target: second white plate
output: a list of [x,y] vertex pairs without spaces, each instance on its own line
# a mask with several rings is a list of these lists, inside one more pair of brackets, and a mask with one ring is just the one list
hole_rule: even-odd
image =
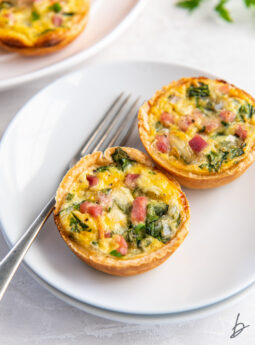
[[127,0],[123,1],[115,0],[91,0],[91,10],[88,24],[83,33],[72,43],[63,49],[56,53],[43,56],[29,57],[21,56],[15,53],[10,53],[0,49],[0,90],[11,88],[22,84],[63,70],[71,67],[87,59],[104,47],[109,43],[128,26],[135,16],[143,7],[145,0]]
[[[74,300],[103,309],[136,315],[161,315],[192,310],[204,307],[223,300],[239,292],[254,282],[255,240],[253,207],[255,186],[254,176],[255,166],[252,166],[245,174],[233,183],[218,189],[199,191],[186,190],[191,207],[191,222],[190,233],[182,245],[171,258],[157,269],[138,276],[122,278],[110,276],[96,271],[89,267],[72,254],[59,235],[51,217],[24,260],[37,276],[58,291]],[[5,134],[0,147],[0,178],[1,182],[0,199],[0,214],[6,238],[12,243],[19,237],[50,195],[56,189],[61,172],[66,163],[93,128],[100,117],[117,94],[123,91],[149,98],[155,90],[175,79],[185,76],[200,75],[205,73],[193,69],[169,64],[137,62],[91,67],[62,78],[39,93],[20,111]],[[128,145],[142,148],[136,130],[129,141]]]

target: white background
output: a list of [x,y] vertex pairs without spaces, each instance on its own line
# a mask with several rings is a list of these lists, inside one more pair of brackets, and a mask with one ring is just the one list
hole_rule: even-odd
[[[91,316],[65,304],[38,285],[23,268],[20,268],[0,305],[0,345],[31,345],[54,344],[129,345],[185,345],[220,345],[224,344],[255,345],[255,291],[248,294],[238,303],[218,313],[204,319],[173,325],[160,325],[150,326],[121,324]],[[255,12],[245,10],[241,0],[232,0],[231,7],[235,23],[229,24],[217,18],[212,9],[214,0],[206,1],[202,9],[190,16],[184,11],[175,8],[173,0],[148,0],[145,9],[126,31],[106,49],[82,65],[111,61],[128,60],[153,60],[183,64],[207,71],[237,85],[255,95],[255,75],[254,71],[255,51]],[[54,76],[22,86],[16,89],[0,93],[1,114],[0,119],[0,136],[17,111],[35,93],[58,77]],[[240,313],[240,321],[250,325],[236,339],[230,339],[231,331],[238,313]],[[0,258],[9,250],[0,234]]]

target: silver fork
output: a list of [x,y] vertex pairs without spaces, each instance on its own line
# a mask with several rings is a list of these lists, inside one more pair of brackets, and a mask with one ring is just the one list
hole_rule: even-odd
[[[113,102],[96,127],[70,161],[67,170],[73,166],[82,156],[99,150],[104,151],[109,146],[118,145],[125,145],[126,141],[132,131],[136,121],[137,106],[139,101],[139,97],[129,106],[131,95],[125,96],[122,92]],[[50,199],[33,222],[5,257],[0,263],[0,300],[1,300],[11,280],[23,259],[26,253],[39,232],[54,209],[55,199],[55,195],[50,198]]]

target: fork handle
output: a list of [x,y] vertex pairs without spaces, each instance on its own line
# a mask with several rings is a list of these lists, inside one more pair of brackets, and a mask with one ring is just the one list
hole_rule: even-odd
[[1,300],[12,278],[20,264],[30,246],[44,224],[47,219],[54,209],[55,199],[56,198],[52,197],[45,206],[34,221],[23,235],[17,242],[11,250],[0,263],[0,300]]

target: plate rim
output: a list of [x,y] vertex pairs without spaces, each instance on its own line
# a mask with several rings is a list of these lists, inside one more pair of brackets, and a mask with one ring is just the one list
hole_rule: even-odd
[[[169,66],[177,68],[190,69],[195,73],[199,75],[205,74],[214,78],[220,78],[212,74],[204,70],[204,71],[185,65],[154,60],[130,60],[126,61],[112,62],[104,63],[100,63],[87,66],[77,71],[74,71],[63,76],[50,83],[47,85],[34,95],[26,102],[22,106],[10,122],[3,134],[2,139],[0,143],[0,154],[1,152],[3,143],[8,134],[15,122],[19,117],[26,106],[42,93],[46,91],[49,88],[60,82],[64,79],[67,79],[71,76],[75,74],[80,74],[88,70],[98,68],[102,68],[114,66],[118,65],[119,66],[134,64],[145,64],[149,65],[153,64],[163,66],[161,65]],[[170,312],[152,313],[146,313],[146,314],[137,312],[133,313],[131,312],[119,311],[112,308],[103,307],[98,305],[90,304],[82,301],[75,297],[71,295],[66,295],[71,299],[79,303],[86,305],[90,305],[90,307],[102,310],[105,310],[111,313],[129,314],[138,316],[141,315],[168,315]],[[197,308],[190,308],[186,310],[173,312],[169,314],[184,313],[191,312],[203,308],[207,308],[211,306],[222,302],[226,299],[232,298],[248,288],[249,286],[254,284],[254,281],[252,282],[224,298],[216,301],[212,303],[206,304]],[[52,285],[29,267],[28,264],[24,263],[33,273],[39,279],[43,281],[53,289],[55,289],[64,295],[65,293]],[[1,220],[1,209],[0,211],[0,229],[8,245],[8,237]]]
[[0,81],[0,91],[4,91],[9,89],[14,88],[32,81],[52,75],[54,75],[75,66],[80,64],[84,61],[92,57],[98,52],[103,49],[122,33],[126,30],[128,26],[135,18],[143,8],[145,6],[146,0],[136,0],[137,2],[128,13],[120,23],[107,35],[90,47],[80,52],[53,64],[23,75],[14,77]]
[[[117,322],[121,322],[131,324],[142,324],[146,325],[165,324],[175,324],[179,322],[185,322],[199,319],[210,316],[240,302],[244,298],[255,290],[255,282],[241,290],[231,296],[229,296],[222,300],[206,306],[181,312],[158,314],[136,314],[125,312],[121,312],[99,307],[82,301],[66,294],[53,286],[40,277],[39,275],[24,262],[21,265],[32,278],[36,281],[44,288],[65,303],[82,311],[91,315]],[[6,237],[0,219],[0,230],[9,249],[11,249],[11,244]]]

